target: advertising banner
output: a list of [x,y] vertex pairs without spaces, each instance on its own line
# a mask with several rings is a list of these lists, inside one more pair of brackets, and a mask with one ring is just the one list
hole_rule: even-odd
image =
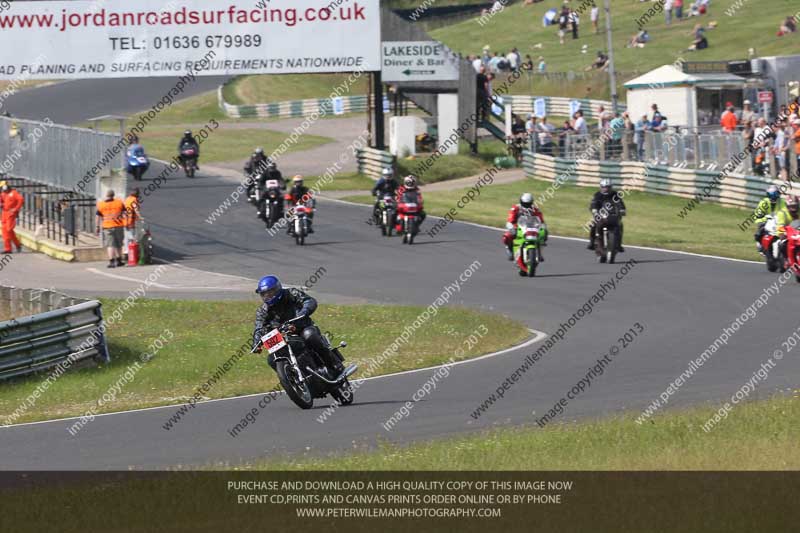
[[261,0],[223,2],[211,0],[81,0],[66,2],[56,1],[14,2],[0,12],[0,79],[52,79],[175,76],[190,71],[200,75],[271,74],[296,73],[372,71],[381,69],[380,9],[378,0]]

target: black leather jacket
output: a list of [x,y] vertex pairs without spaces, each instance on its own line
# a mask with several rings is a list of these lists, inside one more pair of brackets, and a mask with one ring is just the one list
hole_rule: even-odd
[[278,325],[298,316],[307,317],[294,323],[299,332],[315,323],[309,317],[317,309],[317,300],[297,288],[284,289],[283,297],[275,305],[262,304],[257,311],[253,336],[253,346],[259,345],[261,336]]
[[590,210],[600,210],[604,208],[608,211],[614,211],[616,209],[620,215],[626,215],[626,209],[624,201],[620,195],[619,197],[619,192],[612,189],[606,194],[604,194],[600,191],[595,192],[590,205]]

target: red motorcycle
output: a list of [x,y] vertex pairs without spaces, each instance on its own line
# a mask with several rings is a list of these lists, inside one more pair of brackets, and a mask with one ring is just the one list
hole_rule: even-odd
[[785,227],[786,233],[786,238],[785,243],[786,251],[784,259],[784,271],[790,269],[794,272],[797,282],[800,283],[800,221],[794,221]]
[[773,215],[768,215],[766,221],[760,243],[762,248],[762,253],[765,257],[766,265],[768,272],[776,272],[782,263],[780,240],[777,235],[777,220]]
[[398,203],[397,226],[397,230],[403,234],[403,243],[411,245],[419,230],[420,206],[416,203]]
[[197,169],[197,163],[198,159],[197,150],[192,147],[182,147],[180,153],[186,178],[194,178],[195,172]]

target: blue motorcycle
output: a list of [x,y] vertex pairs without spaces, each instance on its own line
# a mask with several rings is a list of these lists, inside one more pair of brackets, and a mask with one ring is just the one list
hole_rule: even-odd
[[127,172],[131,174],[136,181],[140,181],[145,173],[148,169],[150,164],[149,160],[144,151],[144,148],[140,145],[137,144],[130,147],[127,152]]

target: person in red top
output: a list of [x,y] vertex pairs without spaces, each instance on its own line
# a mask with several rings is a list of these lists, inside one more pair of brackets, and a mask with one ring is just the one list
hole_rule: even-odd
[[[396,200],[398,208],[398,215],[405,214],[405,204],[412,203],[416,203],[418,207],[418,213],[420,217],[419,223],[420,227],[426,216],[424,211],[422,194],[418,187],[416,178],[412,175],[408,175],[404,179],[403,185],[399,186],[396,192]],[[400,216],[396,225],[396,230],[401,233],[403,224],[399,222]]]
[[721,117],[721,125],[724,131],[729,133],[735,131],[738,123],[734,110],[734,105],[729,105],[726,110]]
[[517,222],[521,215],[536,217],[544,224],[543,214],[534,203],[531,193],[523,193],[520,198],[519,204],[512,206],[509,211],[506,226],[507,230],[502,237],[502,241],[506,248],[508,259],[512,261],[514,257],[513,250],[513,242],[517,229]]
[[4,244],[4,253],[8,254],[12,253],[12,242],[16,247],[17,252],[21,252],[22,248],[21,244],[14,230],[17,220],[19,212],[24,204],[24,199],[20,193],[14,189],[10,187],[6,181],[0,181],[0,203],[2,206],[2,216],[1,220],[2,226],[2,236]]

